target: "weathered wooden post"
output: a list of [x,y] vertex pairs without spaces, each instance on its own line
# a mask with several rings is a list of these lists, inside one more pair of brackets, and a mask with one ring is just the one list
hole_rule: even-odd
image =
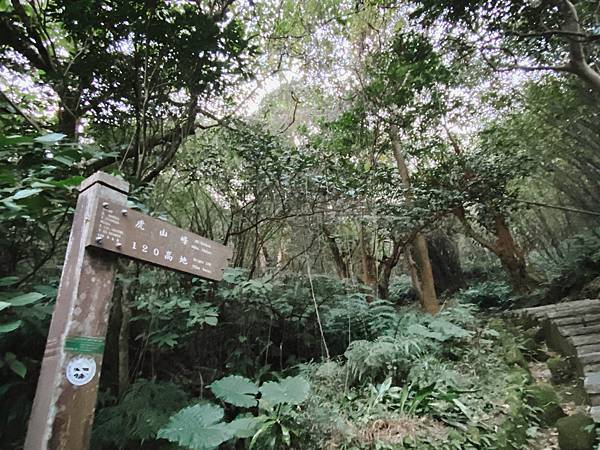
[[116,255],[94,249],[85,249],[93,231],[93,220],[101,198],[110,200],[114,208],[125,208],[129,183],[103,173],[97,173],[85,180],[81,185],[61,278],[34,401],[25,444],[25,450],[44,450],[49,449],[82,450],[88,447],[96,400],[100,369],[102,362],[107,325],[114,284]]
[[128,183],[100,172],[83,181],[81,186],[56,302],[31,415],[24,450],[84,450],[88,448],[93,420],[115,274],[116,257],[120,255],[170,269],[217,281],[222,279],[223,271],[232,255],[232,249],[133,210],[126,208]]

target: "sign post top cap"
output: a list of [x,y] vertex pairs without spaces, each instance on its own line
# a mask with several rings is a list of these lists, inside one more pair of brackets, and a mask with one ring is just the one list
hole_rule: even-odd
[[82,192],[84,191],[93,185],[99,183],[118,191],[127,194],[129,190],[129,183],[121,179],[101,171],[98,171],[84,180],[82,182],[79,187],[79,191]]

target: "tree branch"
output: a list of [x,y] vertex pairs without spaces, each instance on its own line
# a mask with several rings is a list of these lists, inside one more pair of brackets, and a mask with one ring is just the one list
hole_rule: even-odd
[[463,225],[467,235],[473,239],[481,245],[489,250],[495,254],[497,250],[496,246],[488,242],[475,231],[467,219],[464,208],[462,206],[455,209],[454,212],[455,215]]
[[0,91],[0,96],[5,99],[5,101],[9,103],[11,107],[29,123],[37,132],[42,133],[42,129],[37,122],[15,104],[4,92]]

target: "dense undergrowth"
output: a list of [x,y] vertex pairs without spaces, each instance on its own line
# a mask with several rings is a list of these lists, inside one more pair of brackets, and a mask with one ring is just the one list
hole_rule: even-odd
[[[220,444],[225,448],[332,448],[355,449],[382,448],[527,448],[539,429],[536,412],[525,400],[529,378],[514,339],[500,320],[488,324],[487,313],[502,309],[599,295],[600,239],[597,229],[567,239],[556,249],[558,258],[553,264],[530,253],[541,283],[527,295],[514,295],[502,272],[484,265],[464,268],[468,286],[442,301],[442,312],[434,317],[419,313],[410,279],[405,273],[391,279],[388,300],[379,299],[355,278],[343,280],[332,275],[305,276],[299,270],[258,276],[243,268],[229,269],[220,285],[130,264],[120,268],[115,301],[127,285],[130,301],[129,335],[127,339],[129,388],[119,393],[118,331],[121,317],[111,318],[92,443],[95,450],[132,449],[212,448]],[[32,267],[20,267],[21,273],[0,278],[0,401],[11,408],[0,408],[0,440],[7,449],[19,449],[22,445],[56,292],[71,209],[81,175],[66,169],[54,179],[27,177],[17,203],[1,207],[7,242],[21,242],[31,253]],[[24,234],[41,233],[40,242],[52,231],[52,244],[25,246]],[[61,217],[60,227],[36,230],[46,216]],[[43,160],[38,158],[35,173],[49,170]],[[74,149],[68,155],[82,157]]]
[[[118,404],[101,408],[97,416],[93,442],[95,449],[124,448],[171,449],[170,440],[185,448],[208,449],[223,444],[224,448],[338,448],[342,449],[393,448],[527,448],[527,441],[536,436],[535,412],[522,400],[529,377],[513,354],[519,350],[501,320],[489,325],[473,305],[449,301],[438,316],[431,317],[411,308],[398,309],[383,299],[369,302],[363,294],[334,292],[341,287],[329,278],[317,279],[317,291],[328,296],[329,302],[320,297],[324,332],[331,358],[284,365],[282,371],[262,367],[247,378],[239,375],[251,373],[245,363],[226,371],[229,375],[213,380],[199,397],[190,389],[162,381],[137,380]],[[264,289],[272,294],[274,286],[242,282],[225,293],[242,296],[248,288],[254,292],[256,304],[246,306],[261,309],[260,294]],[[288,301],[270,307],[281,313],[284,303],[290,314],[295,296],[279,285],[280,292]],[[304,327],[314,318],[307,312],[307,318],[298,315],[299,326]],[[301,287],[291,284],[297,296]],[[333,337],[341,335],[347,338],[336,341]],[[235,271],[227,279],[235,282]],[[285,361],[296,360],[289,355]]]
[[[94,450],[122,449],[221,448],[322,448],[326,449],[415,448],[465,449],[472,448],[528,448],[540,427],[536,412],[525,400],[529,379],[514,336],[500,319],[489,322],[487,309],[516,307],[526,302],[540,301],[569,274],[579,280],[580,287],[597,276],[598,254],[597,231],[576,237],[565,245],[566,258],[549,282],[528,298],[513,295],[506,282],[492,276],[472,284],[444,301],[441,313],[434,317],[421,313],[416,305],[398,306],[411,302],[411,293],[405,276],[393,281],[390,301],[371,297],[364,286],[321,275],[310,278],[295,274],[248,279],[246,270],[230,268],[219,286],[194,278],[175,283],[173,275],[158,271],[122,273],[119,280],[137,286],[131,324],[130,356],[135,380],[124,394],[118,396],[113,361],[107,356],[92,442]],[[0,392],[3,401],[16,405],[2,413],[4,440],[19,448],[35,383],[37,362],[28,355],[42,352],[44,334],[55,293],[56,280],[50,279],[47,284],[31,285],[31,291],[11,299],[10,313],[19,326],[12,332],[3,334],[3,345],[12,351],[4,354],[3,373],[7,380]],[[586,294],[572,286],[573,299]]]
[[[190,289],[197,295],[213,299],[213,303],[189,303],[173,292],[174,299],[153,312],[150,297],[143,296],[137,307],[155,353],[167,359],[174,349],[187,347],[198,323],[210,326],[218,309],[220,324],[238,339],[220,343],[217,328],[204,327],[200,333],[210,344],[196,355],[204,359],[226,354],[222,368],[208,373],[199,367],[196,374],[189,368],[185,378],[175,374],[178,385],[163,381],[139,379],[117,405],[112,398],[98,414],[93,442],[96,449],[122,448],[167,449],[179,444],[184,448],[262,448],[384,449],[403,448],[442,449],[529,449],[543,427],[538,409],[527,400],[531,378],[521,351],[511,325],[484,314],[480,308],[510,308],[524,303],[541,302],[569,272],[588,282],[597,276],[598,246],[588,245],[597,233],[592,231],[564,244],[566,256],[548,283],[528,297],[514,296],[506,282],[493,278],[475,283],[446,300],[440,314],[434,317],[419,312],[414,306],[398,307],[411,293],[404,278],[392,283],[394,302],[371,298],[360,285],[349,285],[331,277],[317,276],[310,280],[300,276],[248,280],[241,269],[228,270],[223,286],[216,290],[197,280]],[[167,325],[174,312],[188,321],[181,329]],[[323,340],[310,299],[313,295],[320,312]],[[167,373],[162,365],[153,374],[164,380]],[[160,286],[160,278],[152,277],[152,293]],[[572,288],[573,297],[584,295]],[[204,379],[200,389],[196,378]]]
[[[119,397],[110,354],[106,361],[91,447],[98,450],[118,449],[229,448],[297,448],[352,449],[421,448],[425,449],[528,448],[541,426],[536,410],[525,401],[530,378],[509,325],[498,319],[490,320],[486,309],[511,307],[545,298],[537,292],[528,298],[514,296],[505,282],[493,277],[474,283],[445,300],[440,314],[434,317],[421,313],[416,305],[398,306],[410,302],[411,293],[404,276],[392,283],[391,300],[372,298],[364,286],[321,275],[310,278],[294,274],[249,279],[243,269],[229,269],[218,286],[194,278],[175,283],[171,274],[157,271],[120,274],[121,281],[137,285],[132,312],[130,351],[135,382]],[[8,380],[0,393],[4,401],[14,402],[15,407],[2,413],[6,443],[11,439],[17,449],[25,426],[36,375],[35,361],[18,353],[41,349],[54,294],[53,282],[37,285],[10,307],[20,327],[4,336],[4,344],[16,353],[5,353],[2,370]],[[546,293],[569,272],[593,281],[600,247],[588,246],[595,233],[575,237],[565,248],[573,248],[550,282],[539,290]],[[577,244],[585,240],[585,253]],[[28,336],[16,346],[19,336]]]

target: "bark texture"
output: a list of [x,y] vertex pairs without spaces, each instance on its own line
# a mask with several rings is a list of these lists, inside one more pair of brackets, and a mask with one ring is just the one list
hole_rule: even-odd
[[489,242],[475,231],[467,219],[465,210],[461,207],[454,212],[463,225],[468,236],[469,236],[498,257],[508,276],[510,284],[515,292],[524,294],[530,292],[532,288],[535,284],[535,280],[530,276],[527,270],[527,265],[524,252],[514,239],[504,216],[500,214],[495,215],[493,219],[493,227],[492,231],[495,238],[495,242]]
[[[413,284],[418,293],[421,305],[424,310],[432,314],[436,314],[439,310],[439,305],[435,288],[432,268],[425,236],[421,232],[417,232],[412,240],[410,245],[413,258],[408,257],[408,261],[414,258],[414,265],[409,262]],[[399,172],[405,188],[405,197],[408,204],[412,203],[412,195],[409,171],[406,162],[401,146],[397,127],[393,125],[390,129],[390,135],[392,140],[394,157],[396,161]]]

